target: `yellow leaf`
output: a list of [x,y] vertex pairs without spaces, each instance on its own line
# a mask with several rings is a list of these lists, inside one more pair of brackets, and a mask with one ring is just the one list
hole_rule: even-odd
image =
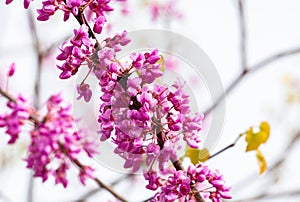
[[267,141],[270,135],[270,127],[268,123],[266,122],[262,122],[260,126],[260,131],[259,131],[255,133],[254,134],[252,126],[248,131],[246,131],[246,139],[247,145],[246,152],[251,151],[257,150],[259,146]]
[[268,122],[262,122],[260,125],[260,129],[261,131],[266,133],[266,137],[264,138],[266,138],[264,142],[262,143],[265,143],[268,139],[270,135],[270,126]]
[[260,175],[261,175],[267,170],[267,166],[266,161],[264,157],[260,151],[261,150],[257,150],[257,155],[256,155],[258,162],[260,170]]
[[195,165],[199,163],[200,162],[205,162],[209,157],[209,152],[207,148],[201,149],[203,150],[197,149],[196,149],[188,147],[186,150],[185,156],[190,158],[191,162]]

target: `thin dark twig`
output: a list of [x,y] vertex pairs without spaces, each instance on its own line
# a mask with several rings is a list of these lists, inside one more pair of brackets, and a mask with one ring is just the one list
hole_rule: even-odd
[[239,21],[240,37],[240,44],[241,62],[241,66],[243,70],[243,71],[247,70],[248,66],[247,57],[247,39],[246,22],[245,18],[244,1],[242,0],[238,0]]
[[244,134],[240,134],[236,139],[235,141],[219,151],[214,154],[210,156],[209,156],[207,160],[211,159],[222,153],[227,150],[235,146],[238,141],[243,135]]
[[[112,194],[112,195],[118,199],[123,202],[127,202],[127,200],[122,196],[113,190],[112,187],[107,185],[97,178],[93,178],[93,179],[98,185],[100,187],[106,190]],[[76,160],[72,160],[72,162],[78,166],[78,168],[83,169],[84,167],[84,165],[79,162],[79,161],[75,159]]]

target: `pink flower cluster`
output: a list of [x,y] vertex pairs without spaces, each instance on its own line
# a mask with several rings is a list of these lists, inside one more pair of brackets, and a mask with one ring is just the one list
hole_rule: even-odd
[[[50,175],[54,176],[56,184],[61,183],[65,188],[68,184],[67,175],[67,171],[69,168],[72,161],[78,161],[78,155],[82,152],[87,152],[88,155],[92,156],[95,151],[91,145],[94,143],[84,141],[84,134],[76,130],[76,121],[74,119],[70,105],[65,105],[60,94],[51,96],[47,102],[47,113],[44,117],[42,122],[37,125],[31,132],[31,143],[29,147],[27,159],[27,167],[33,169],[36,177],[41,177],[44,183]],[[80,180],[84,185],[86,177],[93,178],[93,169],[89,166],[83,166],[79,174]]]
[[[127,37],[127,33],[128,32],[124,31],[120,34],[115,34],[115,36],[111,38],[106,38],[104,41],[105,45],[97,52],[98,60],[96,61],[90,61],[89,66],[92,70],[94,74],[104,87],[102,88],[102,92],[104,92],[103,96],[100,98],[106,101],[110,99],[110,95],[111,87],[113,88],[118,76],[115,71],[117,67],[115,63],[111,62],[115,60],[116,53],[120,51],[122,46],[126,45],[131,41]],[[77,99],[83,98],[86,102],[90,101],[92,95],[92,91],[90,89],[88,84],[83,82],[77,86],[77,91],[79,95]],[[108,70],[105,68],[108,67]]]
[[41,3],[43,4],[42,8],[37,10],[39,16],[36,18],[41,21],[45,21],[49,19],[52,15],[54,15],[57,10],[62,10],[64,13],[64,21],[68,20],[70,16],[70,14],[72,14],[76,17],[81,18],[80,14],[84,11],[88,13],[91,17],[91,21],[93,24],[93,31],[98,34],[100,34],[104,25],[106,21],[105,13],[108,12],[113,11],[113,8],[109,6],[109,4],[111,0],[96,0],[92,1],[88,0],[65,0],[67,1],[59,0],[46,0]]
[[159,63],[160,57],[158,50],[142,53],[135,53],[130,56],[131,62],[123,64],[116,61],[113,54],[106,54],[102,50],[100,60],[101,68],[96,71],[99,79],[99,84],[103,93],[100,99],[104,102],[99,109],[100,113],[98,121],[100,125],[99,133],[101,136],[101,141],[108,140],[112,135],[112,140],[116,145],[115,153],[119,154],[125,161],[124,168],[133,168],[133,172],[137,171],[143,163],[143,156],[146,156],[146,163],[149,167],[158,161],[160,170],[164,170],[164,164],[170,160],[177,160],[176,150],[179,148],[179,141],[181,136],[191,147],[197,148],[200,141],[198,133],[202,128],[203,115],[199,114],[192,114],[189,105],[189,96],[184,93],[184,84],[178,82],[170,87],[166,85],[158,84],[155,81],[164,74]]
[[[64,103],[60,94],[49,97],[46,105],[47,107],[47,112],[45,116],[41,117],[35,112],[33,112],[22,96],[17,97],[16,100],[7,102],[7,106],[10,111],[11,112],[0,115],[0,127],[6,128],[6,132],[10,137],[9,144],[15,143],[19,136],[26,121],[33,121],[35,125],[30,131],[31,142],[28,148],[28,153],[26,158],[27,168],[33,169],[35,173],[35,177],[41,177],[44,183],[51,174],[55,178],[55,183],[61,183],[65,188],[68,183],[67,176],[67,172],[72,162],[79,162],[78,157],[80,153],[85,153],[91,158],[96,152],[96,145],[93,141],[89,140],[86,134],[82,131],[76,130],[76,121],[73,116],[71,106]],[[94,169],[89,166],[81,165],[79,176],[80,180],[84,185],[86,178],[93,178],[93,171]]]
[[88,32],[89,28],[85,25],[82,25],[78,30],[74,29],[74,36],[70,41],[71,45],[67,45],[67,43],[62,44],[61,53],[57,57],[58,60],[64,61],[63,65],[61,66],[57,66],[62,72],[59,77],[62,79],[66,79],[77,73],[78,70],[82,63],[88,60],[89,57],[91,56],[95,49],[94,46],[96,42],[94,39],[89,38]]
[[6,128],[6,134],[10,135],[10,139],[7,144],[11,144],[15,143],[18,138],[23,126],[24,126],[25,122],[29,119],[30,115],[29,111],[28,104],[25,99],[25,98],[20,95],[19,95],[15,101],[9,101],[7,102],[7,106],[10,110],[10,112],[2,115],[0,115],[0,128]]
[[[229,194],[230,188],[226,186],[222,175],[218,171],[214,171],[210,170],[207,166],[202,163],[195,166],[193,165],[189,165],[187,173],[181,170],[177,171],[173,170],[166,180],[156,172],[152,170],[144,173],[144,177],[148,182],[147,188],[151,190],[157,190],[160,186],[160,191],[156,193],[151,202],[171,202],[177,199],[181,201],[194,201],[194,196],[195,192],[199,192],[204,198],[209,198],[213,202],[220,202],[224,199],[230,199],[231,197]],[[191,187],[196,188],[192,190]]]

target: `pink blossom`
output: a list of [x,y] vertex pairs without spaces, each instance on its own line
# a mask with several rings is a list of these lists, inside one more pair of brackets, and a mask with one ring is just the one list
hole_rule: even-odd
[[148,182],[148,185],[146,185],[146,188],[152,190],[157,190],[162,184],[160,182],[160,176],[157,174],[158,173],[152,170],[149,171],[145,172],[144,171],[144,176],[145,180],[149,181]]
[[14,63],[12,63],[9,68],[8,75],[8,77],[12,77],[13,76],[15,72],[15,68],[16,64]]
[[92,167],[88,166],[83,166],[80,171],[79,178],[80,178],[80,182],[84,185],[85,185],[85,182],[87,178],[92,178],[90,179],[94,178],[94,171],[95,171]]
[[85,102],[89,102],[92,96],[92,91],[90,89],[88,84],[83,83],[78,85],[77,86],[77,91],[79,95],[77,98],[78,100],[82,98],[83,97],[85,101]]
[[94,50],[95,40],[88,37],[88,28],[86,25],[82,25],[78,30],[74,29],[74,37],[70,40],[71,44],[72,45],[68,45],[65,43],[62,45],[61,52],[57,57],[58,60],[64,61],[64,64],[61,66],[56,66],[63,72],[59,75],[61,79],[66,79],[76,74],[78,70],[82,63],[86,61],[92,54]]
[[[47,112],[42,122],[37,124],[35,128],[31,132],[31,142],[28,149],[28,154],[26,158],[27,168],[30,168],[34,170],[34,176],[42,178],[43,182],[47,180],[50,175],[54,177],[56,184],[61,183],[65,188],[68,184],[67,173],[69,169],[71,161],[78,161],[79,155],[81,153],[87,152],[88,156],[92,156],[95,150],[92,149],[90,143],[84,139],[86,135],[82,135],[82,131],[76,131],[76,121],[73,116],[71,106],[65,103],[59,93],[50,97],[47,102]],[[83,184],[86,177],[91,177],[91,168],[86,167],[86,170],[81,170],[79,176]],[[89,146],[86,149],[85,146]]]
[[12,144],[15,143],[19,136],[26,121],[29,119],[30,115],[30,109],[25,99],[25,98],[20,95],[19,95],[15,101],[8,101],[7,103],[7,107],[8,107],[10,111],[9,113],[1,114],[0,117],[0,125],[1,129],[3,126],[7,130],[4,132],[10,136],[10,141],[9,139],[8,144]]

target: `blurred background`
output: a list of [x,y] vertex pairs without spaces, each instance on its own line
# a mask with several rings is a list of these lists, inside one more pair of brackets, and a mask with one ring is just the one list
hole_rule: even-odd
[[[271,135],[269,141],[261,147],[268,165],[268,171],[260,177],[255,153],[245,153],[246,142],[241,141],[233,148],[221,154],[208,162],[211,167],[219,169],[224,175],[227,183],[232,186],[233,201],[257,201],[300,202],[300,164],[299,160],[300,148],[299,141],[300,135],[300,54],[283,54],[281,58],[276,59],[259,70],[245,76],[226,97],[226,117],[221,138],[214,150],[217,151],[232,143],[240,133],[245,132],[251,126],[257,126],[263,121],[269,121],[271,128]],[[140,0],[129,0],[127,5],[114,1],[116,11],[108,15],[108,23],[103,33],[98,39],[103,40],[105,36],[117,32],[154,28],[168,30],[181,34],[198,44],[211,59],[218,71],[225,88],[242,73],[241,34],[240,25],[241,19],[238,0],[184,0],[171,1],[175,7],[165,8],[169,0],[152,1]],[[247,66],[251,68],[268,58],[280,53],[287,53],[300,47],[300,0],[252,0],[243,2],[246,32]],[[55,202],[86,201],[114,201],[113,197],[104,190],[99,190],[93,181],[89,181],[86,187],[81,186],[75,174],[70,176],[71,182],[66,190],[61,185],[55,186],[52,179],[42,184],[40,179],[31,179],[31,172],[26,169],[24,158],[27,141],[25,137],[12,147],[6,144],[8,139],[1,131],[0,146],[0,201],[27,202],[32,192],[32,201]],[[16,94],[20,92],[28,97],[34,97],[34,83],[39,63],[32,33],[32,23],[36,16],[35,9],[41,7],[41,1],[35,0],[27,11],[23,9],[22,2],[16,1],[7,6],[1,1],[0,8],[0,86],[6,85],[6,74],[11,63],[16,61],[16,74],[8,83],[9,91]],[[65,81],[58,78],[60,71],[56,68],[58,48],[62,42],[72,36],[73,29],[78,27],[77,22],[71,19],[66,23],[62,23],[63,14],[58,12],[46,22],[34,21],[40,47],[44,52],[43,59],[40,63],[41,68],[40,102],[41,106],[51,94],[60,92],[72,102],[76,77]],[[109,170],[96,162],[92,162],[97,168],[97,176],[109,184],[113,183],[115,189],[122,193],[133,202],[148,199],[153,193],[144,189],[145,183],[142,176],[131,176]],[[159,13],[155,13],[154,5],[158,6]],[[5,101],[1,98],[1,105]]]

